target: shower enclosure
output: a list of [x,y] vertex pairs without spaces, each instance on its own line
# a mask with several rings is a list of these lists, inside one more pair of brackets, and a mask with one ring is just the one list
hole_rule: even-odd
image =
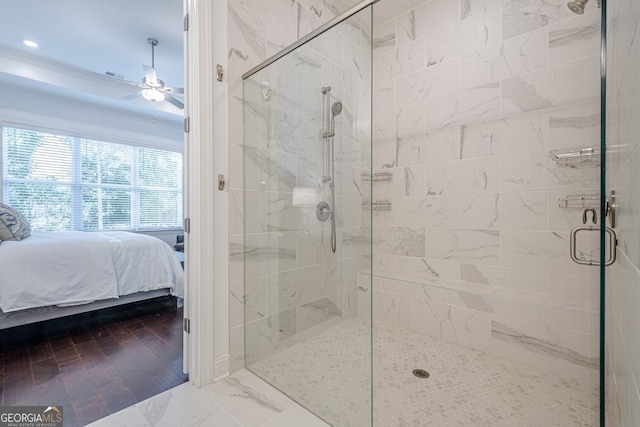
[[424,1],[362,2],[244,75],[244,219],[243,223],[245,367],[333,426],[470,425],[599,425],[603,417],[600,391],[600,263],[615,256],[615,230],[608,228],[601,195],[600,30],[599,2],[470,1],[436,0]]

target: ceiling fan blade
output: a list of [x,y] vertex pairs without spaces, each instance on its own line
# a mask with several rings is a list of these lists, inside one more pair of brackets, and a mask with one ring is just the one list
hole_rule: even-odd
[[124,97],[121,99],[128,100],[132,100],[141,96],[141,92],[138,92],[131,94]]
[[146,83],[154,86],[157,85],[157,77],[156,70],[152,67],[143,64],[142,66],[144,70]]
[[184,104],[180,101],[174,97],[167,93],[165,95],[165,100],[167,101],[176,107],[180,109],[184,109]]
[[184,88],[172,87],[166,87],[163,89],[167,92],[174,94],[184,94]]

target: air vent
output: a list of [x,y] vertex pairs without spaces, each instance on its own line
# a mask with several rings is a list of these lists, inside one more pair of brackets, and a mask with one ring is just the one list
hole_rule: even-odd
[[105,73],[104,73],[106,76],[120,80],[124,80],[125,76],[124,75],[109,71],[105,71]]

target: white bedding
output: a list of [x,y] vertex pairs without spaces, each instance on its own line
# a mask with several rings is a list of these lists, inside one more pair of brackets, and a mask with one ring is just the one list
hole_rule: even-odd
[[30,308],[54,305],[73,305],[121,296],[143,291],[170,288],[172,295],[183,297],[184,286],[183,269],[168,244],[154,237],[134,233],[116,232],[55,232],[35,233],[21,242],[5,241],[0,244],[0,310],[6,313]]

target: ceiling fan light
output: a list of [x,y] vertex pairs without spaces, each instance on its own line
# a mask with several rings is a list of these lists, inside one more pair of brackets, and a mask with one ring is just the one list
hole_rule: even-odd
[[144,98],[152,102],[160,102],[164,100],[165,99],[165,95],[163,93],[156,89],[152,88],[142,89],[141,93]]

